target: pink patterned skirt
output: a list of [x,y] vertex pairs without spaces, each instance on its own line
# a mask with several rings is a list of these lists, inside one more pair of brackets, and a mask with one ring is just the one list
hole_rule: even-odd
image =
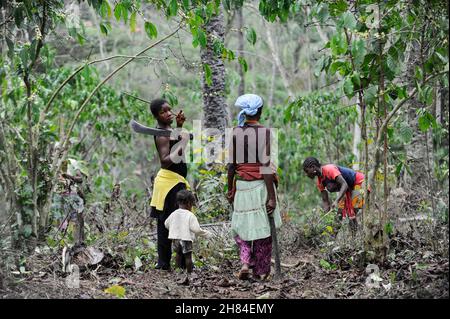
[[239,248],[240,253],[240,257],[241,263],[245,263],[249,265],[253,270],[253,275],[266,275],[270,274],[271,266],[272,241],[272,237],[269,237],[252,241],[244,241],[238,235],[234,238]]

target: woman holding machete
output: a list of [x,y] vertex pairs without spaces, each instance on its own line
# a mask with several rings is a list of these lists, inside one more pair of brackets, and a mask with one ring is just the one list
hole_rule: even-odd
[[[172,252],[171,245],[171,241],[168,237],[168,232],[164,224],[169,215],[178,208],[176,197],[178,191],[185,189],[191,189],[186,179],[187,173],[187,166],[184,158],[185,148],[189,140],[189,134],[185,133],[181,133],[181,140],[177,139],[172,139],[168,136],[155,136],[154,138],[160,161],[161,168],[158,172],[154,182],[152,198],[150,203],[151,211],[150,216],[157,219],[157,240],[158,262],[155,268],[170,271],[170,261]],[[157,122],[158,129],[173,131],[171,125],[172,124],[174,115],[168,102],[163,99],[155,99],[150,104],[150,109]],[[175,117],[177,128],[182,128],[186,119],[181,109]]]

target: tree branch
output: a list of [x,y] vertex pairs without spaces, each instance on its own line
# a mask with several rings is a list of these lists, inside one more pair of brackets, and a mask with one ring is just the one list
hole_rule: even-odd
[[[60,169],[63,161],[68,151],[68,142],[70,138],[71,134],[80,115],[84,110],[88,104],[88,103],[101,86],[103,85],[110,79],[119,71],[135,59],[147,51],[152,48],[176,34],[182,27],[183,23],[180,23],[176,29],[168,35],[156,42],[148,46],[130,58],[113,71],[103,80],[95,87],[84,101],[78,110],[74,117],[62,143],[60,149],[56,148],[52,163],[52,170],[50,174],[52,183],[52,191],[55,186],[55,178],[57,177],[57,173]],[[46,221],[46,217],[42,219],[42,224],[40,225],[45,225]],[[50,205],[50,197],[47,201],[47,205]]]
[[[414,88],[408,95],[408,97],[403,100],[388,114],[386,118],[383,122],[380,128],[380,132],[382,133],[386,128],[388,124],[391,119],[400,108],[409,100],[414,97],[417,93],[417,88]],[[423,85],[428,82],[432,79],[438,76],[445,74],[449,72],[449,70],[444,71],[433,74],[426,78],[422,84]],[[378,145],[382,138],[381,137],[382,134],[380,134],[377,139],[377,145]]]
[[[396,113],[405,103],[413,98],[417,93],[417,87],[410,91],[407,97],[397,104],[391,112],[387,116],[380,127],[379,134],[376,141],[375,148],[375,158],[379,158],[380,154],[380,148],[383,141],[383,137],[387,126],[392,118]],[[369,185],[373,184],[374,177],[379,165],[379,161],[375,160],[375,163],[369,174]],[[449,72],[449,69],[441,72],[436,73],[429,76],[423,81],[422,86],[428,82],[434,78]]]

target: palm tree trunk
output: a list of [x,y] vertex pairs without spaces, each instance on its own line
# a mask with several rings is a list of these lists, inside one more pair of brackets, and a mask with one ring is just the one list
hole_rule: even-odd
[[[244,57],[244,53],[243,53],[245,49],[244,44],[244,36],[243,31],[244,25],[244,21],[242,12],[243,8],[241,7],[237,9],[238,25],[238,48],[240,53],[239,54],[243,59]],[[239,96],[245,94],[245,75],[244,68],[240,63],[239,65],[239,69],[240,81],[238,90],[238,94]]]
[[213,49],[213,39],[215,38],[223,42],[224,38],[223,17],[222,9],[221,8],[219,14],[212,17],[208,23],[204,26],[207,37],[207,42],[206,47],[201,49],[201,60],[203,64],[207,64],[211,70],[211,86],[207,82],[205,73],[203,76],[203,91],[204,113],[204,124],[206,128],[212,128],[217,129],[222,132],[224,132],[227,122],[228,117],[225,96],[225,67],[221,56],[216,54]]

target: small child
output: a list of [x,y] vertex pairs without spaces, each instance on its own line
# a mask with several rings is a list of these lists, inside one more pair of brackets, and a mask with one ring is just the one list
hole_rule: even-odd
[[[182,190],[177,193],[176,197],[179,208],[171,213],[165,222],[165,226],[169,231],[168,238],[172,240],[173,247],[176,254],[176,267],[181,269],[183,264],[185,265],[188,275],[192,272],[193,267],[192,258],[192,244],[195,239],[195,235],[202,236],[209,238],[213,235],[209,231],[201,229],[198,221],[195,215],[191,211],[195,201],[194,195],[189,190]],[[188,282],[188,278],[184,281]]]

